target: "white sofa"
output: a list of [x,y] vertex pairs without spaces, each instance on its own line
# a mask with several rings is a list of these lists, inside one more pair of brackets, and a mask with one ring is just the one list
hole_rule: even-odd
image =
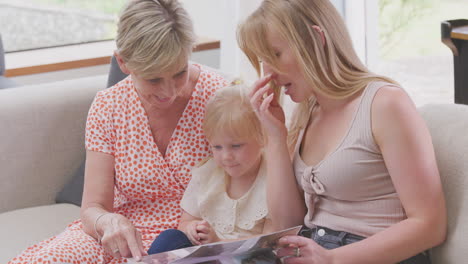
[[93,77],[5,89],[0,90],[0,235],[0,263],[5,263],[26,248],[63,230],[67,224],[79,218],[79,207],[71,204],[55,204],[55,196],[70,179],[85,157],[84,142],[84,132],[87,113],[96,92],[106,87],[107,75]]
[[[82,162],[84,155],[84,131],[87,112],[95,94],[106,86],[107,76],[98,76],[72,80],[0,90],[0,235],[0,263],[5,263],[24,249],[63,230],[67,224],[79,217],[79,207],[69,204],[55,204],[55,197]],[[419,109],[427,122],[432,135],[446,195],[449,218],[448,238],[445,243],[431,252],[434,264],[466,263],[468,246],[468,105],[429,105]]]

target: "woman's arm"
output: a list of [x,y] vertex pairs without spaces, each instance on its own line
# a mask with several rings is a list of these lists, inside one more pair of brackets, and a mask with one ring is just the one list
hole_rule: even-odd
[[273,226],[273,221],[269,218],[271,217],[269,217],[265,219],[264,227],[262,233],[265,234],[271,233],[275,231],[276,231],[274,227]]
[[[271,75],[260,79],[255,84],[251,96],[251,103],[257,114],[264,128],[267,135],[267,143],[265,148],[265,152],[267,172],[267,197],[269,212],[273,221],[272,225],[274,230],[279,230],[293,226],[303,224],[303,220],[306,211],[302,194],[299,190],[294,173],[287,143],[287,130],[284,121],[284,113],[281,107],[274,100],[272,90],[267,84],[271,79]],[[264,99],[264,94],[271,94]]]
[[334,263],[394,263],[408,258],[443,242],[446,235],[446,211],[444,197],[430,134],[423,120],[409,97],[402,89],[393,87],[383,87],[377,92],[372,107],[372,128],[374,137],[382,152],[383,157],[397,192],[408,218],[365,240],[335,250],[334,254],[336,258]]
[[[94,223],[96,218],[103,213],[113,212],[114,180],[114,156],[108,154],[92,151],[87,151],[85,171],[85,177],[81,211],[81,219],[83,223],[84,231],[95,238],[98,239],[94,229]],[[99,227],[98,232],[102,235],[102,231]]]
[[140,234],[135,228],[131,222],[122,215],[113,213],[114,189],[114,157],[113,155],[92,151],[87,151],[85,171],[85,179],[82,204],[81,209],[81,217],[84,231],[91,236],[97,239],[101,239],[104,249],[116,257],[132,257],[139,258],[146,253],[143,248]]

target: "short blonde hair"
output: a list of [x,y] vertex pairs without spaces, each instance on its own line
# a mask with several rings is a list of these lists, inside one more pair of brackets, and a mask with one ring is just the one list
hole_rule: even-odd
[[[278,32],[281,38],[287,41],[297,61],[310,88],[314,93],[337,99],[349,97],[364,89],[370,82],[377,81],[395,82],[388,78],[370,72],[357,56],[343,20],[333,5],[327,0],[264,0],[258,9],[248,17],[246,21],[239,26],[237,35],[239,46],[259,73],[260,71],[259,57],[265,60],[275,71],[280,72],[275,51],[267,40],[268,29],[272,28]],[[309,98],[298,106],[292,117],[290,133],[290,146],[294,144],[300,130],[305,127],[309,118],[309,113],[312,106],[315,102],[315,98]],[[319,26],[325,37],[325,44],[322,43],[321,35],[311,26]]]
[[261,124],[252,107],[248,96],[246,87],[242,84],[236,84],[234,83],[218,90],[213,97],[207,104],[203,125],[203,130],[208,140],[210,140],[220,133],[226,133],[230,136],[237,139],[243,139],[252,138],[256,140],[260,145],[264,145],[264,135]]
[[127,4],[120,17],[118,25],[118,30],[116,39],[117,51],[125,63],[128,69],[137,73],[144,78],[153,78],[158,75],[169,70],[181,69],[187,63],[196,40],[191,19],[186,11],[178,1],[174,0],[132,0]]

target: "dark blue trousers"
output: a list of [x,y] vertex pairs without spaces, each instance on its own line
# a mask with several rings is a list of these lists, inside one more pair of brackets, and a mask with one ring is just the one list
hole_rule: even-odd
[[154,254],[179,249],[193,246],[193,245],[188,238],[182,231],[174,229],[169,229],[162,232],[153,242],[148,250],[148,254]]

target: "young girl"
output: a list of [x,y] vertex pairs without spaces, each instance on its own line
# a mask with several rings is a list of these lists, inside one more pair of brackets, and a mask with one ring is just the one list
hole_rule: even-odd
[[181,201],[183,212],[178,230],[170,229],[162,232],[153,243],[148,253],[153,254],[185,247],[210,243],[220,241],[241,239],[272,231],[268,214],[266,199],[266,172],[262,156],[262,151],[264,140],[262,129],[259,121],[250,104],[246,89],[241,84],[233,84],[217,91],[214,97],[207,105],[203,128],[205,134],[211,147],[213,157],[202,163],[192,171],[192,178]]

